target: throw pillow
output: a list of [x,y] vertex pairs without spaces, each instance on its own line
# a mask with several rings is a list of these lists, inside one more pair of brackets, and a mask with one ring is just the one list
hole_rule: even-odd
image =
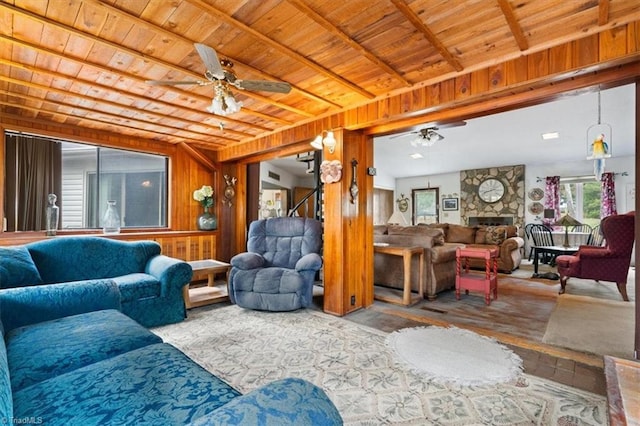
[[8,288],[42,284],[42,280],[38,271],[26,247],[18,246],[0,247],[0,288]]
[[504,226],[488,226],[486,229],[486,235],[485,240],[486,244],[496,245],[500,245],[504,242],[506,238],[506,234],[507,230]]
[[476,228],[471,226],[466,226],[451,224],[449,224],[446,240],[447,242],[452,243],[475,244],[475,238]]

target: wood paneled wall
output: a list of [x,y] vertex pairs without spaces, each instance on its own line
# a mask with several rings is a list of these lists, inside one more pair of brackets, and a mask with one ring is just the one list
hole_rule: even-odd
[[[366,169],[373,165],[373,140],[362,133],[338,129],[335,133],[337,145],[333,155],[325,150],[325,159],[330,160],[339,160],[342,164],[342,178],[338,183],[324,184],[324,311],[340,316],[369,305],[373,304],[373,197],[369,196],[373,191],[373,177],[366,174]],[[353,175],[352,160],[358,161],[355,170],[358,195],[354,200],[350,192]]]
[[[196,231],[192,232],[145,232],[110,234],[111,235],[83,233],[79,235],[92,235],[101,237],[126,241],[134,241],[149,240],[158,242],[162,248],[162,254],[179,259],[187,261],[218,258],[217,247],[217,242],[218,236],[217,232],[209,232]],[[43,232],[23,232],[21,233],[6,233],[0,240],[0,246],[20,245],[42,240],[53,237],[46,237]],[[52,238],[65,238],[61,236]]]

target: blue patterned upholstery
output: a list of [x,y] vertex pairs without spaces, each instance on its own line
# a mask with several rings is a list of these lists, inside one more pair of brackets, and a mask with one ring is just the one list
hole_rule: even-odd
[[[12,387],[14,392],[31,385],[96,362],[148,345],[162,342],[161,338],[150,332],[130,318],[115,310],[102,310],[79,315],[70,316],[17,328],[7,333],[7,350]],[[37,356],[25,356],[35,347],[40,347]],[[46,346],[42,345],[43,340],[47,342]],[[92,342],[91,346],[86,344]]]
[[322,265],[321,251],[322,245],[322,227],[320,222],[313,219],[297,217],[287,217],[259,220],[250,223],[247,245],[247,252],[238,254],[230,260],[232,266],[229,276],[229,295],[232,302],[249,309],[276,311],[290,311],[309,306],[312,300],[315,275]]
[[187,315],[181,290],[192,278],[192,268],[185,262],[162,255],[160,245],[153,241],[121,241],[107,238],[91,236],[59,237],[31,243],[24,246],[32,258],[42,283],[48,284],[112,278],[120,287],[123,312],[147,328],[182,321]]
[[180,351],[168,344],[162,343],[144,347],[67,373],[23,389],[14,393],[14,417],[36,416],[42,418],[45,424],[69,425],[74,424],[142,424],[183,425],[214,410],[241,394],[196,364]]
[[8,288],[22,286],[42,284],[42,280],[36,267],[27,249],[23,246],[12,246],[8,247],[0,247],[0,288]]
[[252,425],[271,426],[294,425],[298,426],[321,425],[343,425],[342,419],[336,408],[321,389],[304,380],[293,378],[288,378],[273,382],[243,396],[236,398],[218,409],[208,416],[197,419],[192,424],[196,426],[211,425]]
[[180,351],[118,311],[121,304],[119,286],[109,279],[24,287],[0,290],[0,331],[4,335],[0,342],[0,422],[9,424],[26,421],[50,425],[139,424],[178,425],[192,424],[341,425],[342,420],[334,405],[322,390],[302,379],[287,379],[268,384],[244,396],[230,386],[195,363]]

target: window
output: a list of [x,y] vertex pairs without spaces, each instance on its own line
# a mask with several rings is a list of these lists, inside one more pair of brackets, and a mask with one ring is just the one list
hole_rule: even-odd
[[74,229],[101,228],[108,201],[116,201],[116,207],[124,228],[145,227],[167,227],[167,181],[168,159],[163,156],[102,147],[44,137],[9,133],[6,138],[6,189],[7,199],[14,199],[15,203],[7,202],[7,231],[36,231],[45,229],[44,220],[48,193],[55,193],[58,197],[57,204],[60,208],[60,229]]
[[568,214],[581,222],[595,227],[600,221],[601,189],[601,183],[592,176],[588,177],[560,178],[560,216]]
[[438,208],[439,192],[438,188],[427,188],[425,189],[413,189],[412,194],[414,210],[413,213],[413,224],[416,225],[420,223],[424,223],[429,224],[438,222],[439,213]]

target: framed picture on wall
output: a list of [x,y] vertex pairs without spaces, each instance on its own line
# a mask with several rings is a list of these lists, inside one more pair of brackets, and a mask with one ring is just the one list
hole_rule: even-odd
[[457,211],[459,207],[458,206],[458,198],[443,198],[442,203],[442,210],[445,211]]

